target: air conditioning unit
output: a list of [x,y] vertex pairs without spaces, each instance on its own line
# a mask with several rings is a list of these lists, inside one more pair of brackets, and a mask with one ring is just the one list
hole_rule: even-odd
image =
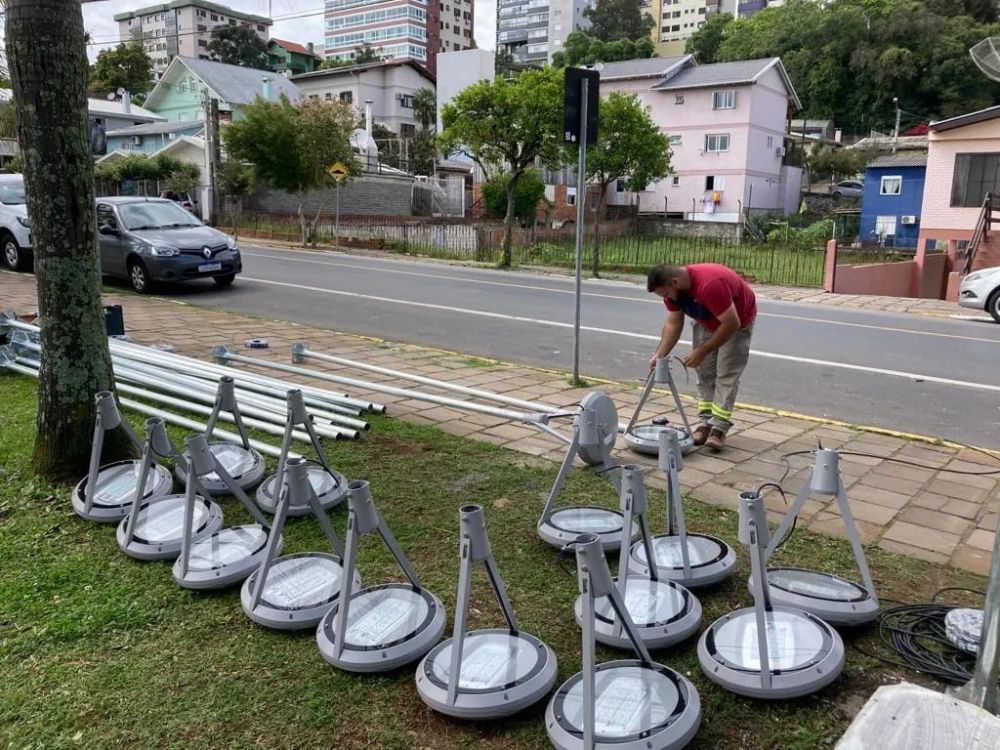
[[918,217],[914,215],[905,215],[901,217],[901,224],[906,225],[913,225],[917,224]]
[[775,155],[780,157],[784,157],[786,155],[786,151],[785,147],[781,146],[783,147],[777,147],[775,150]]

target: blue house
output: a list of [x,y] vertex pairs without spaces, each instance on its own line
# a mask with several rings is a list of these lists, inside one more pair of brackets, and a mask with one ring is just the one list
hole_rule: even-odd
[[108,152],[121,151],[148,154],[158,151],[176,139],[185,136],[198,136],[204,129],[204,122],[199,120],[192,121],[148,123],[109,131],[107,133]]
[[920,229],[920,218],[927,161],[926,154],[880,156],[866,166],[860,218],[860,241],[865,244],[883,244],[889,247],[916,248]]

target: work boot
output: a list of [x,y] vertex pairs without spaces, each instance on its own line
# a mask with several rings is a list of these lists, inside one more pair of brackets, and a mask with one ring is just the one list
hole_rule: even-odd
[[705,445],[713,452],[720,452],[725,446],[725,441],[726,437],[725,433],[718,429],[711,429],[710,433],[705,441]]
[[709,425],[705,424],[700,424],[692,431],[693,445],[696,446],[701,446],[705,444],[709,436],[711,429]]

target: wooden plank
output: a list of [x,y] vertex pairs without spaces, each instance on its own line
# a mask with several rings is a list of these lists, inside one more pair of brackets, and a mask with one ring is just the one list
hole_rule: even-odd
[[864,706],[836,746],[836,750],[997,750],[1000,746],[1000,719],[980,708],[943,694],[907,683],[880,687]]

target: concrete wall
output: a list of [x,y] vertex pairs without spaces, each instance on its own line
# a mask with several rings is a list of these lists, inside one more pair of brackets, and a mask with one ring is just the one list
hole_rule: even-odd
[[731,240],[738,240],[739,225],[734,223],[667,220],[647,214],[639,216],[637,222],[638,233],[645,236],[673,236],[713,238]]
[[[411,212],[412,179],[382,176],[365,176],[347,182],[341,189],[340,200],[341,215],[409,216]],[[244,199],[244,210],[249,213],[255,211],[268,214],[293,215],[298,211],[299,195],[271,189],[263,189]],[[308,192],[304,210],[313,214],[322,209],[324,213],[334,214],[336,203],[335,188]]]
[[835,279],[832,289],[833,293],[905,297],[910,296],[911,283],[916,264],[912,261],[854,266],[852,265],[837,265]]
[[450,103],[458,93],[474,83],[485,80],[493,80],[495,73],[495,53],[491,50],[470,49],[456,52],[448,52],[437,55],[437,129],[440,133],[442,129],[441,112],[445,104]]

